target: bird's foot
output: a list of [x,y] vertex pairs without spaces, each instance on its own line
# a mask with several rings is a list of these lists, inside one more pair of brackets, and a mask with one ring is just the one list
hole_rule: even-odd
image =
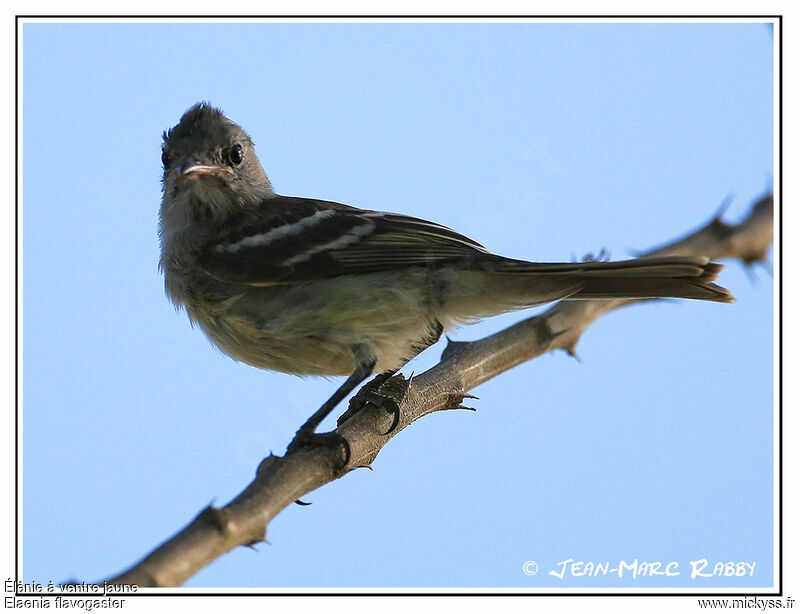
[[383,435],[388,435],[396,429],[400,418],[400,405],[404,399],[411,382],[411,378],[406,379],[400,374],[387,379],[378,376],[361,388],[355,396],[351,399],[347,411],[336,421],[339,426],[370,403],[382,408],[393,417],[393,421],[389,428]]

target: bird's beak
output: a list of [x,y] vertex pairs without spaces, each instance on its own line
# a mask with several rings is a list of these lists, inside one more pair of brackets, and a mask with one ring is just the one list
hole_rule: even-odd
[[231,170],[224,166],[212,165],[206,165],[200,164],[195,158],[186,158],[176,165],[175,170],[179,175],[184,176],[199,175],[197,176],[208,175],[231,174]]

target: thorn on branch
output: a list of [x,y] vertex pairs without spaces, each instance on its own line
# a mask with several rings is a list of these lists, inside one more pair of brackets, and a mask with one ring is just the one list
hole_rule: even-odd
[[450,337],[446,337],[447,341],[447,345],[443,351],[441,357],[442,362],[452,358],[465,351],[472,344],[469,342],[461,342],[452,340]]
[[726,240],[734,233],[734,226],[723,221],[719,217],[714,217],[705,227],[703,230],[714,236],[716,241],[719,242]]
[[580,364],[583,364],[583,361],[579,354],[576,351],[576,342],[568,346],[563,348],[566,353],[573,358]]
[[467,398],[472,399],[478,399],[478,397],[463,391],[454,391],[451,392],[446,404],[442,409],[462,409],[472,411],[478,411],[474,408],[463,405],[463,401]]
[[567,330],[557,332],[553,332],[546,318],[537,316],[533,325],[533,329],[536,340],[537,343],[543,346],[548,346],[558,337],[566,333]]
[[256,552],[260,552],[256,546],[262,543],[269,545],[269,543],[266,539],[260,538],[256,538],[251,541],[243,545],[248,548]]
[[734,194],[731,190],[725,197],[718,208],[714,215],[713,219],[721,221],[724,214],[727,211],[734,200]]
[[262,472],[267,471],[270,466],[275,462],[279,461],[280,457],[275,456],[270,450],[270,454],[260,462],[256,472],[256,476],[259,476]]
[[229,512],[226,508],[215,508],[211,505],[209,505],[201,511],[196,518],[196,522],[207,523],[220,533],[224,535],[228,533],[229,527],[228,528]]

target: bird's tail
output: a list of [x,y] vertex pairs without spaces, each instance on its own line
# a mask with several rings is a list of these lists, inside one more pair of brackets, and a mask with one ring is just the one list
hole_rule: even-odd
[[445,288],[436,317],[446,328],[504,312],[560,300],[683,298],[729,303],[735,300],[728,290],[713,283],[722,266],[701,257],[651,257],[619,262],[537,263],[515,260],[487,254],[486,258],[470,264],[469,270],[442,271],[441,287]]
[[572,287],[574,291],[562,297],[571,300],[604,299],[684,298],[729,303],[735,300],[728,290],[713,283],[723,266],[702,257],[649,257],[632,260],[613,262],[593,262],[557,264],[533,263],[504,259],[491,262],[488,268],[498,273],[524,274],[562,280],[565,289]]

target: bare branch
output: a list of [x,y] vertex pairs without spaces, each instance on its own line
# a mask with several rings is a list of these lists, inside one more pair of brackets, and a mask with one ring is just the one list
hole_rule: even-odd
[[[319,448],[303,450],[280,457],[271,455],[261,462],[254,480],[234,499],[222,508],[206,507],[182,530],[128,570],[106,581],[110,584],[132,584],[161,587],[179,585],[216,558],[238,546],[251,546],[265,539],[267,525],[283,509],[307,493],[359,467],[370,466],[384,445],[404,428],[430,412],[460,407],[469,390],[519,364],[555,349],[562,349],[572,353],[583,331],[598,317],[617,308],[637,301],[594,300],[588,301],[559,302],[546,311],[488,337],[472,342],[449,343],[439,364],[426,372],[413,378],[401,403],[398,427],[386,436],[393,419],[386,411],[371,404],[355,414],[336,430],[350,442],[349,462],[342,468],[342,455],[334,449]],[[765,261],[773,236],[773,199],[771,193],[755,203],[749,215],[739,225],[722,222],[721,212],[701,228],[676,241],[651,251],[648,255],[702,255],[713,259],[736,258],[748,265]],[[406,388],[405,380],[398,376],[388,383]]]

